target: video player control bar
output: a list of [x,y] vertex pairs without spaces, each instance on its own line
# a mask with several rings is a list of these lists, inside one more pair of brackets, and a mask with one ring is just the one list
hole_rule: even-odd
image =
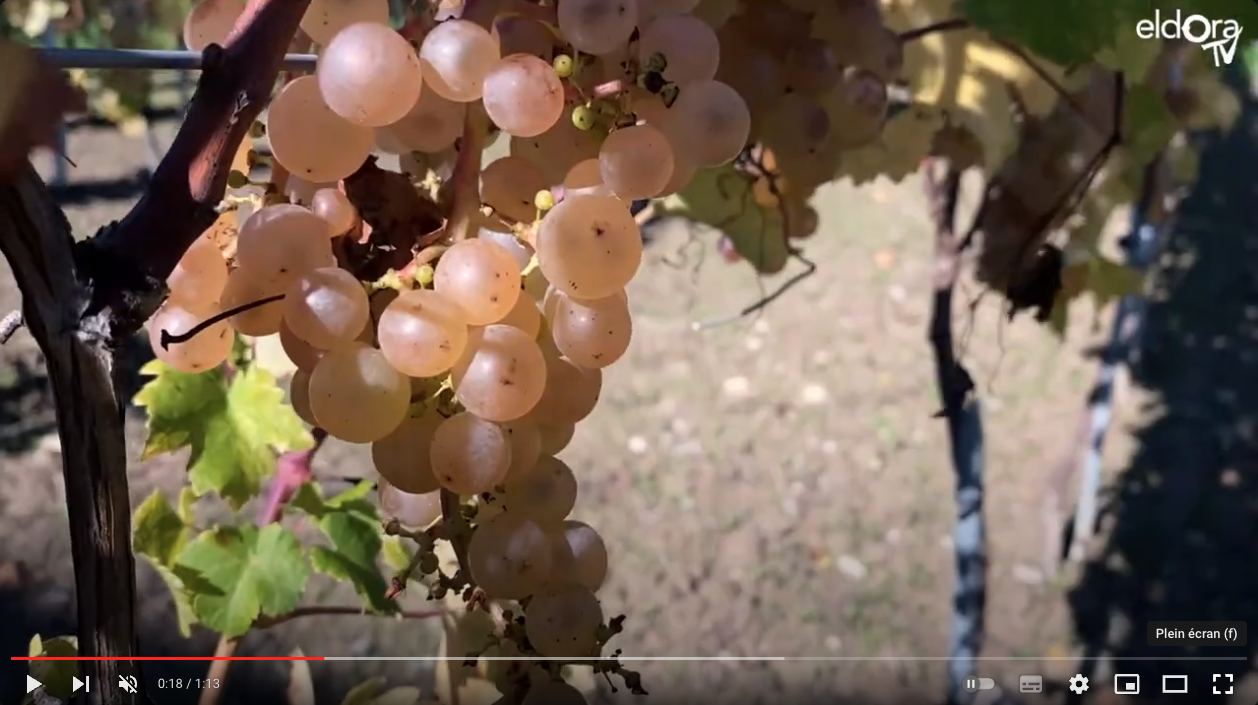
[[1149,645],[1203,646],[1218,645],[1243,646],[1247,645],[1247,626],[1245,621],[1150,621],[1147,627],[1147,640]]

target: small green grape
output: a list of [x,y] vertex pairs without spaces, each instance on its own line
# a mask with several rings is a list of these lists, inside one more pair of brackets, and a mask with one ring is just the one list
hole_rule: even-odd
[[574,62],[571,56],[566,54],[559,54],[553,60],[552,65],[557,74],[561,78],[567,78],[571,77],[574,71]]
[[538,190],[535,196],[535,206],[542,211],[547,211],[551,209],[556,205],[554,196],[549,189]]
[[591,130],[597,124],[596,112],[586,105],[574,107],[572,115],[572,121],[575,127],[580,130]]
[[438,570],[440,565],[438,557],[432,553],[425,553],[420,559],[418,567],[420,572],[425,575],[433,574]]
[[416,268],[415,275],[416,282],[422,287],[426,287],[432,284],[435,275],[435,271],[432,265],[428,264],[424,264]]

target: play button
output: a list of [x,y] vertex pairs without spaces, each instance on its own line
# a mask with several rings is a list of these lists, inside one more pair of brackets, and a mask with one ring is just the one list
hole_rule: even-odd
[[30,693],[38,688],[42,687],[43,684],[39,681],[28,675],[27,674],[26,681],[26,693]]
[[72,677],[72,692],[76,692],[84,686],[84,682],[76,677]]

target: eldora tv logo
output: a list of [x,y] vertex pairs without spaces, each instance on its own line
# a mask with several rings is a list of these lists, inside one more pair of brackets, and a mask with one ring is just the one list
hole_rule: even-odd
[[1181,11],[1176,10],[1174,17],[1162,18],[1159,9],[1152,20],[1141,20],[1137,25],[1137,35],[1143,39],[1184,39],[1212,52],[1216,66],[1230,65],[1233,60],[1239,37],[1243,28],[1235,19],[1213,20],[1198,14],[1183,16]]

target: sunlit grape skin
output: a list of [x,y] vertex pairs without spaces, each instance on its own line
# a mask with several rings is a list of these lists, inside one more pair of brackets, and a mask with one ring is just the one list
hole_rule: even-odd
[[378,350],[359,342],[352,342],[325,353],[311,372],[309,397],[311,410],[321,427],[334,437],[353,443],[370,443],[388,435],[403,421],[409,408],[411,385],[410,380],[391,366]]
[[183,36],[185,45],[190,51],[201,52],[210,44],[223,45],[245,8],[245,2],[241,0],[201,0],[192,7],[184,23]]
[[505,431],[496,424],[467,412],[463,412],[444,420],[435,430],[429,449],[432,472],[442,487],[459,495],[472,495],[488,491],[504,479],[511,462],[511,443]]
[[345,27],[362,22],[369,22],[386,25],[389,21],[389,8],[387,0],[312,0],[300,24],[301,29],[316,43],[326,45]]
[[498,43],[486,30],[467,20],[450,20],[439,24],[425,37],[420,49],[419,56],[423,65],[423,74],[426,86],[449,100],[466,103],[480,99],[483,92],[485,77],[501,58]]
[[354,339],[368,322],[369,305],[366,293],[359,281],[347,271],[333,267],[315,269],[301,277],[286,291],[284,303],[284,322],[295,335],[314,347],[327,350]]
[[465,312],[446,296],[430,290],[418,289],[399,294],[378,318],[376,332],[381,351],[394,367],[412,377],[431,377],[448,371],[462,355],[468,342],[468,331]]
[[356,210],[345,194],[334,188],[324,188],[316,191],[313,195],[311,203],[312,212],[323,219],[328,223],[329,234],[333,237],[343,235],[353,227],[358,217]]
[[323,50],[316,75],[324,102],[336,114],[354,124],[366,127],[381,127],[401,120],[415,105],[423,87],[422,70],[416,52],[404,38],[385,24],[365,22],[351,25],[338,32]]
[[595,300],[576,300],[560,293],[553,303],[550,319],[553,340],[560,352],[574,363],[586,369],[599,369],[609,366],[621,358],[628,348],[632,335],[632,318],[629,311],[627,299],[622,295],[615,295]]
[[624,202],[609,196],[584,195],[566,199],[546,214],[537,237],[537,255],[540,267],[546,277],[555,287],[576,298],[598,299],[613,294],[628,284],[640,266],[643,248],[639,228]]
[[664,134],[652,125],[644,124],[622,128],[611,133],[604,142],[599,159],[601,181],[617,196],[623,200],[647,199],[657,196],[669,182],[674,168],[673,150]]
[[167,280],[167,285],[170,290],[169,301],[177,303],[182,302],[193,306],[210,304],[219,300],[228,278],[228,267],[217,246],[205,237],[200,237],[189,247]]
[[[220,299],[221,306],[224,311],[231,310],[282,294],[284,290],[282,284],[255,278],[249,270],[240,267],[230,274]],[[279,332],[283,316],[283,301],[279,300],[260,305],[255,305],[232,316],[230,320],[232,326],[243,335],[256,336],[265,336]]]
[[540,135],[553,126],[563,114],[565,96],[563,86],[551,64],[537,57],[525,54],[515,54],[503,58],[486,74],[483,87],[483,103],[489,118],[507,134],[520,137],[530,137]]
[[720,62],[721,48],[715,32],[703,21],[688,14],[673,14],[656,18],[640,30],[640,37],[637,47],[639,60],[644,66],[657,52],[667,61],[662,77],[683,87],[689,83],[714,79]]
[[470,239],[455,244],[443,254],[435,269],[433,289],[454,302],[463,310],[470,325],[484,325],[499,319],[512,309],[520,292],[519,283],[520,271],[510,254],[496,244],[476,239]]
[[541,350],[533,339],[516,327],[495,324],[475,331],[469,341],[468,350],[452,370],[452,377],[456,398],[473,414],[492,421],[506,422],[521,418],[535,407],[543,395],[546,384],[546,362]]
[[324,102],[316,76],[302,76],[285,85],[270,103],[267,116],[267,134],[274,158],[291,173],[312,182],[333,182],[351,175],[364,163],[373,146],[373,133],[370,128],[354,124],[338,115]]
[[184,373],[197,373],[209,370],[223,362],[230,353],[234,338],[232,327],[225,321],[221,321],[203,330],[184,343],[168,343],[165,348],[161,345],[163,330],[171,336],[177,336],[185,334],[220,311],[217,305],[212,304],[189,308],[168,304],[154,315],[148,326],[150,344],[156,357],[171,368]]
[[532,222],[537,210],[534,201],[537,192],[548,187],[548,183],[542,171],[532,161],[522,157],[508,156],[493,161],[484,168],[480,176],[482,202],[501,214],[520,222]]

